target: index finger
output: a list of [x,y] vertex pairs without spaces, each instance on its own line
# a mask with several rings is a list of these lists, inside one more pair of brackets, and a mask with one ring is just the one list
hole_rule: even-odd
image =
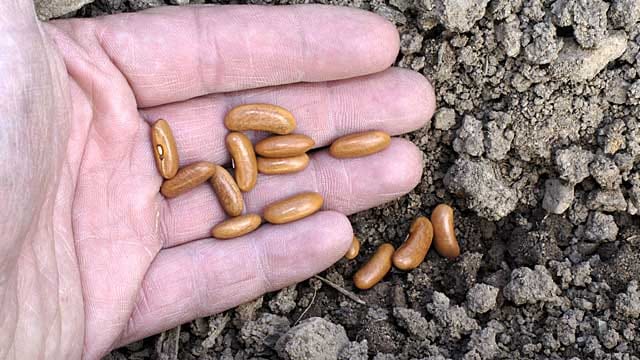
[[133,89],[140,108],[184,100],[207,94],[298,82],[315,82],[348,78],[378,72],[390,66],[396,58],[399,46],[398,32],[394,26],[375,14],[355,9],[327,6],[304,5],[300,6],[203,6],[176,8],[161,8],[139,13],[104,17],[97,24],[95,34],[109,57],[127,79]]

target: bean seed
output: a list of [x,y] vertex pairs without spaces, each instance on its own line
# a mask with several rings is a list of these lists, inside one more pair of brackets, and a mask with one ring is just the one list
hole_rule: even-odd
[[279,174],[285,174],[298,172],[303,170],[309,165],[309,157],[305,154],[294,156],[295,157],[277,158],[266,158],[258,157],[257,161],[258,171],[261,173],[270,175]]
[[250,130],[265,131],[282,135],[291,133],[296,128],[296,121],[292,114],[287,110],[279,106],[267,104],[247,104],[235,107],[227,114],[224,120],[225,125],[229,130],[236,131],[245,131]]
[[358,254],[360,249],[360,243],[359,239],[355,236],[353,236],[352,242],[351,246],[347,252],[344,257],[348,260],[351,260],[357,257]]
[[245,235],[253,231],[259,227],[261,223],[261,216],[254,214],[249,214],[231,218],[218,224],[213,228],[211,233],[214,238],[221,239],[229,239]]
[[165,180],[161,187],[161,193],[168,198],[173,198],[194,188],[208,180],[212,176],[214,175],[216,169],[216,165],[208,162],[196,162],[180,169],[174,177],[168,180]]
[[157,168],[162,177],[166,179],[170,179],[174,177],[178,171],[179,167],[179,158],[175,141],[170,127],[167,121],[161,118],[160,120],[156,121],[151,128],[151,136]]
[[292,196],[283,200],[278,201],[267,206],[264,210],[263,216],[265,220],[273,224],[282,224],[295,221],[311,215],[319,210],[323,204],[323,199],[320,194],[313,192],[307,192]]
[[434,238],[434,245],[437,252],[442,256],[452,259],[460,255],[460,250],[455,233],[453,208],[445,204],[440,204],[432,211],[431,220],[433,226]]
[[235,179],[238,186],[243,192],[247,192],[253,189],[257,180],[257,160],[251,143],[247,136],[241,133],[233,132],[227,135],[226,141],[227,148],[231,155],[235,166]]
[[371,258],[354,275],[353,280],[356,287],[363,290],[369,289],[382,280],[386,274],[390,271],[392,263],[391,259],[394,252],[394,247],[388,243],[384,243],[379,247]]
[[215,174],[210,178],[210,182],[218,199],[219,202],[225,211],[229,216],[239,216],[242,212],[244,208],[243,197],[241,191],[233,178],[227,170],[220,166],[216,165]]
[[312,148],[315,144],[314,140],[305,135],[295,134],[290,135],[274,136],[262,140],[257,143],[255,147],[256,153],[264,157],[273,158],[281,158],[297,156],[303,154]]
[[332,156],[338,158],[349,158],[367,156],[383,150],[390,145],[390,135],[381,131],[369,131],[344,136],[334,141],[330,147],[329,151]]
[[408,239],[396,250],[392,258],[394,267],[406,271],[414,269],[422,263],[431,245],[433,236],[433,228],[431,223],[428,218],[421,216],[414,220],[410,228]]

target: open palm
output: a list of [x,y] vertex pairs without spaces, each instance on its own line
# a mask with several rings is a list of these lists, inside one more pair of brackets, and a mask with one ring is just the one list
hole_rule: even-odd
[[29,6],[11,1],[0,15],[0,133],[3,168],[0,183],[0,229],[5,239],[0,245],[0,358],[97,358],[113,348],[201,316],[222,311],[264,293],[304,279],[328,267],[346,252],[353,232],[345,215],[386,202],[412,189],[421,177],[421,153],[410,143],[396,138],[386,151],[361,159],[335,160],[322,150],[314,154],[309,168],[298,174],[260,177],[256,188],[244,196],[248,212],[260,212],[266,203],[303,191],[319,191],[325,198],[324,210],[304,220],[285,225],[265,225],[250,235],[224,242],[208,238],[211,227],[226,217],[210,188],[204,185],[171,201],[158,194],[162,180],[156,170],[149,138],[149,124],[160,117],[168,119],[175,134],[182,165],[201,160],[223,164],[229,160],[224,145],[223,115],[235,104],[261,102],[277,104],[290,110],[298,120],[297,133],[309,134],[321,148],[340,135],[375,128],[397,135],[421,127],[430,117],[434,109],[433,91],[422,75],[390,67],[398,50],[398,35],[393,26],[373,14],[344,8],[312,6],[266,8],[245,6],[170,8],[87,20],[77,19],[37,24]]

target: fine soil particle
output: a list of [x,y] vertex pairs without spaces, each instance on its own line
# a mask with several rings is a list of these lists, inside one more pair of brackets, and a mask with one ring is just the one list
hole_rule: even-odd
[[[430,359],[637,359],[640,352],[640,296],[637,280],[640,276],[640,123],[640,0],[320,0],[324,3],[359,8],[384,16],[399,28],[402,48],[395,65],[419,71],[434,82],[438,108],[432,125],[404,136],[424,151],[424,171],[421,182],[412,193],[388,204],[351,216],[355,232],[362,240],[361,255],[351,261],[341,260],[323,275],[331,281],[355,293],[368,304],[359,305],[314,278],[229,311],[191,324],[111,352],[110,359],[175,358],[188,359]],[[424,263],[410,273],[394,270],[371,290],[360,292],[352,286],[351,277],[381,243],[401,244],[415,216],[429,216],[435,205],[444,202],[455,208],[456,230],[463,255],[452,261],[429,252]],[[74,14],[83,17],[140,10],[147,7],[189,3],[185,0],[96,0]],[[300,0],[249,0],[256,4],[308,3]]]

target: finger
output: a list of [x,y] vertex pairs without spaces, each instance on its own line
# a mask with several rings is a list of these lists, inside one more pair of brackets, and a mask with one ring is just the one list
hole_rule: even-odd
[[207,94],[304,81],[311,82],[347,78],[380,71],[393,64],[399,48],[399,36],[394,26],[382,18],[371,13],[348,8],[311,5],[274,7],[244,6],[205,6],[159,9],[133,14],[119,15],[100,18],[90,32],[96,35],[106,54],[127,79],[134,91],[140,108],[184,100]]
[[353,232],[349,221],[344,215],[334,212],[322,212],[294,223],[283,225],[264,225],[257,232],[229,241],[203,240],[161,251],[151,266],[144,279],[137,303],[120,345],[160,332],[196,318],[220,312],[252,299],[268,291],[273,291],[303,280],[327,268],[345,254],[351,242]]
[[[255,189],[245,194],[246,212],[251,213],[261,213],[265,205],[304,191],[315,191],[320,193],[325,200],[323,208],[349,214],[376,206],[396,198],[410,191],[420,181],[422,170],[422,155],[412,143],[402,139],[393,139],[391,146],[384,151],[367,157],[350,159],[338,159],[331,157],[325,150],[313,155],[309,167],[300,173],[284,175],[260,176]],[[208,237],[212,227],[224,219],[225,215],[209,186],[202,186],[180,197],[169,200],[162,214],[164,246],[168,247],[203,238]]]
[[423,127],[432,116],[435,106],[435,98],[433,89],[425,77],[415,72],[397,68],[393,68],[381,73],[359,78],[325,83],[299,84],[233,93],[208,96],[180,103],[143,110],[143,116],[151,122],[163,117],[170,122],[179,150],[182,165],[201,160],[223,163],[228,162],[228,153],[224,146],[226,133],[223,123],[224,116],[232,107],[242,103],[268,103],[277,104],[290,110],[296,118],[298,126],[295,132],[313,137],[318,147],[328,145],[337,137],[350,133],[367,130],[381,130],[397,135]]

